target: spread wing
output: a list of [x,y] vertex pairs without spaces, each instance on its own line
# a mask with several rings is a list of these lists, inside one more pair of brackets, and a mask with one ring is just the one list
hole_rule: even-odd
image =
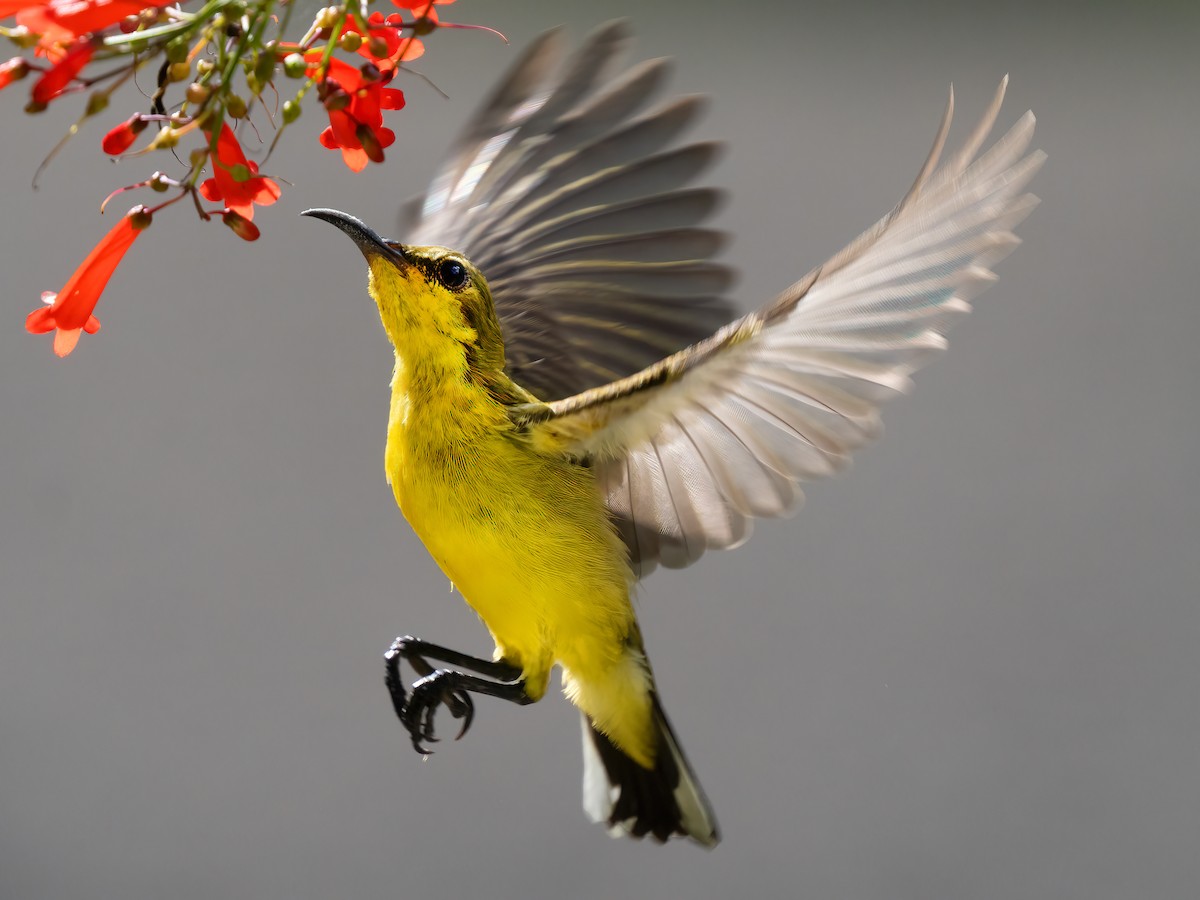
[[957,153],[938,167],[953,108],[952,95],[931,153],[909,194],[877,224],[762,309],[724,327],[709,338],[623,380],[541,407],[528,408],[532,437],[592,463],[641,576],[659,562],[671,568],[689,565],[708,549],[733,547],[747,538],[753,517],[786,515],[802,499],[798,482],[831,474],[846,465],[849,453],[879,433],[879,404],[908,388],[910,374],[946,348],[945,332],[952,321],[969,310],[968,300],[995,280],[989,268],[1018,244],[1012,230],[1038,203],[1024,188],[1045,159],[1041,151],[1027,152],[1035,125],[1030,112],[982,155],[978,155],[1000,109],[1007,78],[978,126]]
[[732,280],[731,270],[711,260],[724,241],[720,233],[700,227],[721,199],[714,189],[688,187],[715,159],[716,145],[701,143],[671,149],[674,141],[702,110],[701,98],[685,97],[638,115],[663,82],[669,66],[667,60],[650,60],[613,74],[629,38],[627,26],[616,21],[595,32],[555,79],[562,38],[558,30],[541,35],[517,62],[460,135],[426,194],[413,203],[406,243],[443,245],[464,253],[486,275],[504,332],[510,377],[543,399],[556,399],[624,377],[704,337],[733,317],[734,309],[724,295]]

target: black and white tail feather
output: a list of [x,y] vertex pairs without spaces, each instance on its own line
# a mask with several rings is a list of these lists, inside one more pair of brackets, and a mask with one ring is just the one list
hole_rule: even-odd
[[687,837],[708,848],[716,846],[720,837],[714,813],[663,711],[656,694],[652,693],[651,700],[658,741],[658,751],[654,770],[644,768],[617,748],[606,736],[595,728],[585,713],[582,717],[584,769],[583,784],[583,808],[592,820],[607,827],[611,836],[641,838],[648,835],[663,843],[673,836]]

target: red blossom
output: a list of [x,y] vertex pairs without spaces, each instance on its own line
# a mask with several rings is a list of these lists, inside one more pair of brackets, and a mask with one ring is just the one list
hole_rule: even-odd
[[30,333],[39,334],[56,331],[53,346],[54,352],[60,357],[66,357],[75,347],[83,330],[92,335],[100,329],[100,321],[92,314],[97,302],[115,269],[136,238],[149,223],[149,214],[140,206],[134,208],[99,242],[58,293],[47,292],[43,293],[43,301],[48,304],[31,312],[26,318],[26,328]]
[[[277,183],[271,179],[257,174],[258,168],[254,162],[247,160],[235,134],[227,123],[223,123],[221,132],[218,138],[216,154],[212,156],[213,176],[199,186],[201,196],[211,201],[223,201],[226,207],[247,220],[253,219],[253,205],[271,206],[280,196],[281,191]],[[206,132],[211,140],[211,134]]]
[[102,148],[105,153],[114,156],[120,155],[130,148],[138,136],[147,126],[148,122],[139,114],[134,114],[131,118],[110,130],[102,140]]
[[90,40],[82,40],[72,45],[62,57],[52,67],[42,75],[34,85],[31,94],[31,105],[37,109],[43,108],[53,99],[61,95],[70,83],[89,62],[96,48],[96,43]]
[[[345,163],[353,171],[361,171],[370,160],[383,161],[383,149],[395,142],[394,132],[383,126],[382,109],[398,110],[404,107],[404,95],[400,90],[384,87],[385,79],[390,79],[390,73],[371,79],[366,78],[360,69],[335,58],[330,60],[326,78],[326,105],[331,125],[320,134],[320,143],[328,149],[340,149]],[[320,63],[310,66],[310,76],[315,78]],[[367,146],[363,144],[362,135],[367,136]]]
[[148,7],[162,7],[171,5],[177,0],[47,0],[35,3],[0,3],[0,15],[8,15],[3,10],[16,6],[21,7],[16,12],[16,21],[41,37],[37,53],[57,60],[61,55],[61,47],[69,44],[81,36],[93,33],[116,24]]
[[358,50],[359,54],[372,61],[384,72],[394,70],[401,62],[410,61],[418,58],[424,54],[424,45],[418,38],[402,36],[401,30],[402,24],[401,18],[397,13],[385,18],[383,13],[378,11],[371,14],[367,20],[369,30],[364,35],[352,18],[347,21],[343,33],[350,32],[361,34],[364,38],[364,42]]

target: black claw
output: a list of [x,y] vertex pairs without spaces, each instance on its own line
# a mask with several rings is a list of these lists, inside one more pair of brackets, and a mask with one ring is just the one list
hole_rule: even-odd
[[474,714],[474,705],[469,696],[464,693],[463,698],[466,702],[461,716],[455,716],[463,718],[463,722],[458,733],[455,738],[456,741],[461,739],[467,732],[473,722]]
[[[434,722],[437,710],[443,704],[454,718],[463,721],[455,740],[461,739],[472,725],[475,713],[471,691],[501,698],[524,705],[533,701],[525,691],[520,669],[507,663],[479,659],[407,636],[394,639],[384,655],[386,663],[385,681],[396,715],[409,734],[414,750],[424,757],[433,753],[425,744],[438,742]],[[411,693],[406,692],[400,672],[401,661],[407,661],[419,678],[410,686]],[[487,677],[483,678],[451,669],[435,669],[427,659],[464,667]]]

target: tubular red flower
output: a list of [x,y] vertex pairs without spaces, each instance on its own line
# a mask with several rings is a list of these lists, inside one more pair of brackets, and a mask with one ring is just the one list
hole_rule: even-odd
[[[211,201],[223,201],[228,208],[247,220],[253,219],[253,205],[271,205],[280,197],[281,191],[277,183],[271,179],[257,174],[258,170],[256,163],[247,160],[235,134],[227,123],[223,123],[221,132],[218,138],[216,153],[212,155],[213,175],[199,186],[201,196]],[[212,133],[206,132],[210,140]]]
[[[384,73],[380,79],[367,80],[359,69],[335,58],[331,60],[326,76],[327,91],[341,89],[349,98],[349,103],[336,103],[332,109],[327,109],[331,124],[319,137],[321,144],[330,149],[340,149],[345,163],[353,171],[361,171],[370,160],[382,161],[382,150],[394,142],[395,134],[383,125],[382,109],[398,110],[404,107],[404,96],[401,91],[383,86],[392,73]],[[359,136],[361,127],[366,127],[372,151],[367,152]],[[316,77],[319,65],[315,63],[310,67],[310,77]]]
[[138,136],[146,127],[148,123],[138,114],[134,114],[131,118],[110,130],[102,140],[102,148],[105,153],[115,156],[123,153],[130,148]]
[[31,103],[38,107],[43,107],[53,99],[62,94],[68,85],[89,62],[96,48],[96,44],[90,40],[81,40],[72,45],[61,59],[49,70],[43,74],[33,86],[31,94]]
[[74,349],[83,331],[94,335],[100,328],[100,323],[93,313],[100,296],[120,261],[148,222],[144,208],[139,206],[132,209],[93,249],[58,293],[44,292],[43,300],[47,305],[33,311],[26,318],[26,329],[31,333],[38,334],[56,331],[53,346],[54,352],[60,357],[65,357]]

